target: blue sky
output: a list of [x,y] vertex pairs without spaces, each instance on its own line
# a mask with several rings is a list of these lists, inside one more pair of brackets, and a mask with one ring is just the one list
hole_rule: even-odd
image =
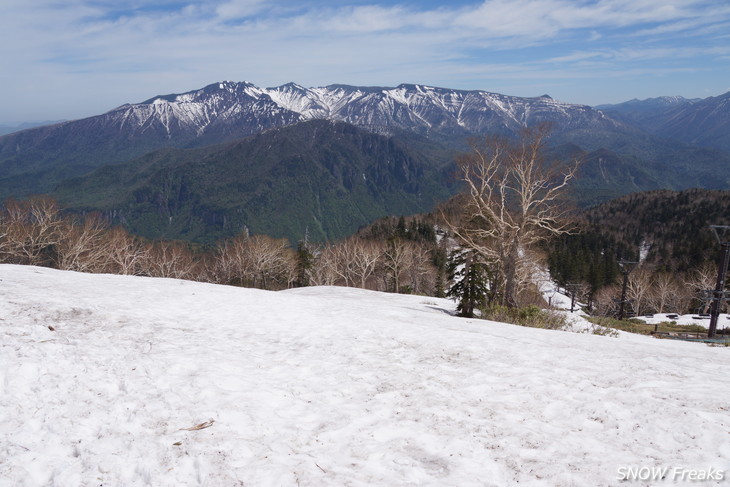
[[515,0],[457,1],[277,0],[150,1],[70,0],[4,0],[0,6],[0,124],[43,120],[76,119],[101,113],[125,103],[138,102],[156,95],[189,91],[220,80],[247,81],[263,87],[276,86],[292,81],[305,86],[321,86],[336,83],[385,86],[414,83],[461,89],[477,89],[517,96],[549,95],[562,101],[592,105],[676,94],[690,98],[714,96],[730,91],[730,2],[726,0]]

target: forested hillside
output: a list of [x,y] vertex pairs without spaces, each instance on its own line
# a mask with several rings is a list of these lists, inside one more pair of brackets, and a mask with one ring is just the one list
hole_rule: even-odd
[[386,215],[412,214],[430,210],[436,202],[449,196],[449,170],[439,162],[445,158],[432,152],[439,149],[422,138],[400,139],[374,134],[345,123],[315,120],[270,131],[231,143],[195,149],[164,149],[126,163],[101,168],[88,176],[65,181],[52,193],[64,206],[80,212],[95,210],[104,212],[112,223],[121,223],[133,233],[149,238],[179,239],[210,244],[243,231],[296,241],[308,234],[310,239],[320,241],[339,239],[350,235],[360,227]]
[[[721,248],[711,229],[710,225],[730,225],[730,191],[693,189],[679,192],[663,190],[631,194],[580,212],[580,233],[562,236],[547,245],[549,267],[553,277],[562,287],[571,282],[583,284],[590,296],[601,298],[600,290],[616,285],[621,274],[618,264],[621,259],[640,263],[630,274],[630,291],[637,295],[636,312],[655,311],[663,306],[649,299],[659,293],[658,287],[664,286],[664,299],[675,298],[674,309],[703,306],[702,292],[713,287],[717,269],[717,261]],[[604,305],[610,308],[610,300],[617,297],[616,289],[603,292]]]

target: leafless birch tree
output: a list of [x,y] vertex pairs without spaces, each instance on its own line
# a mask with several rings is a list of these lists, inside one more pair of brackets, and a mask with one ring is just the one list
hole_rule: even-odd
[[335,269],[337,265],[337,257],[332,245],[324,245],[314,249],[315,260],[310,275],[310,284],[316,286],[333,286],[337,284],[338,275]]
[[295,265],[293,251],[288,246],[288,242],[284,239],[275,239],[262,235],[255,235],[251,237],[240,235],[224,242],[218,247],[219,277],[224,283],[266,289],[275,289],[289,286],[295,277]]
[[145,273],[148,249],[140,240],[129,233],[121,227],[113,227],[106,235],[105,244],[111,264],[111,272],[124,275],[140,275]]
[[[685,280],[685,285],[692,290],[694,295],[699,299],[707,292],[715,288],[717,276],[717,267],[710,262],[707,262],[702,266],[694,270]],[[710,308],[711,302],[708,298],[702,302],[700,311],[704,313],[708,313]]]
[[9,200],[5,202],[5,242],[4,249],[7,261],[21,264],[40,265],[50,265],[55,258],[54,252],[60,237],[60,230],[63,223],[58,206],[54,200],[46,197],[39,197],[23,201]]
[[382,257],[383,251],[383,245],[378,242],[359,239],[354,239],[354,245],[352,269],[355,276],[358,281],[359,287],[365,289],[369,278],[375,274]]
[[330,268],[340,279],[340,283],[346,286],[366,288],[368,280],[376,272],[383,253],[383,245],[377,242],[366,240],[356,237],[352,237],[329,247],[329,256],[333,261]]
[[407,267],[406,272],[406,276],[409,281],[411,289],[414,294],[422,294],[432,292],[435,288],[435,283],[437,270],[431,261],[431,254],[429,250],[423,246],[419,245],[413,245],[411,256],[411,263]]
[[382,264],[385,271],[383,277],[385,281],[387,291],[398,293],[401,292],[401,279],[408,268],[413,262],[414,244],[410,242],[397,238],[392,238],[386,243],[383,255]]
[[677,278],[672,274],[664,272],[655,276],[651,296],[650,296],[654,310],[658,313],[675,312],[683,312],[688,306],[691,299],[691,293],[686,287],[681,285]]
[[632,308],[637,316],[648,312],[651,304],[651,299],[654,282],[654,275],[647,269],[640,267],[629,274],[626,296],[629,300]]
[[147,258],[149,274],[154,277],[160,277],[180,279],[192,279],[195,275],[195,271],[196,263],[191,252],[185,246],[178,242],[155,242],[149,250]]
[[69,217],[64,221],[57,246],[57,268],[64,270],[71,270],[81,272],[103,272],[108,271],[110,260],[109,250],[105,233],[109,231],[107,224],[99,214],[86,215],[80,222],[78,219]]
[[502,137],[488,136],[480,142],[472,142],[472,152],[457,159],[460,178],[465,183],[464,196],[465,206],[462,222],[449,222],[452,231],[460,238],[464,245],[480,253],[496,272],[505,287],[501,302],[510,307],[517,305],[517,293],[520,283],[518,274],[524,253],[529,248],[549,236],[568,232],[570,228],[562,202],[568,184],[575,176],[577,164],[569,166],[548,166],[543,153],[548,130],[544,127],[526,129],[518,140],[514,141]]

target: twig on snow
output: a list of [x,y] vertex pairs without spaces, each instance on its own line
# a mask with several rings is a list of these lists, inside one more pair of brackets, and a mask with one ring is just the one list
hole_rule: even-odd
[[210,420],[196,425],[188,428],[182,428],[179,430],[194,431],[200,430],[211,427],[214,424],[215,420],[211,419]]

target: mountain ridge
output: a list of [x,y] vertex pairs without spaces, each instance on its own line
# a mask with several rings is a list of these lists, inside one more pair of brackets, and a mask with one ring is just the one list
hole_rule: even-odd
[[676,140],[691,145],[719,149],[730,153],[730,91],[721,95],[700,99],[686,99],[682,97],[660,97],[643,100],[632,100],[616,105],[604,105],[597,107],[614,117],[628,123],[633,123],[650,133],[671,140]]
[[105,165],[123,162],[164,147],[192,148],[232,141],[270,129],[315,119],[325,119],[349,123],[386,136],[405,131],[462,142],[468,137],[488,133],[515,135],[526,126],[544,122],[554,123],[557,134],[585,130],[596,132],[637,136],[637,130],[587,106],[562,103],[547,97],[523,98],[480,91],[453,90],[414,84],[402,84],[394,88],[341,85],[310,89],[291,83],[273,88],[260,88],[248,82],[219,82],[181,94],[158,95],[140,103],[123,105],[100,115],[0,136],[0,199],[50,191],[59,179],[80,176]]

